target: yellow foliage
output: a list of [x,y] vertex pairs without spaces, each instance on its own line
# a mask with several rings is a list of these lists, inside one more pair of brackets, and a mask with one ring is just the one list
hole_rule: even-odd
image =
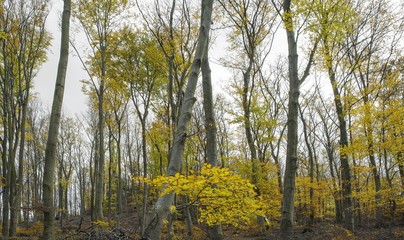
[[33,236],[40,236],[43,232],[43,223],[42,223],[38,221],[31,226],[26,228],[22,227],[17,227],[16,233],[21,236],[27,236],[32,237],[29,239],[33,239]]
[[[187,176],[177,173],[173,176],[162,176],[155,179],[141,179],[153,186],[163,189],[160,195],[164,195],[172,192],[189,197],[189,205],[195,205],[199,207],[200,211],[200,221],[212,225],[219,223],[230,224],[234,226],[238,226],[246,224],[251,224],[258,214],[264,216],[264,211],[265,203],[260,196],[256,196],[253,185],[248,180],[244,179],[239,175],[233,173],[227,168],[212,167],[206,164],[200,172]],[[189,206],[177,206],[177,209]]]
[[96,220],[98,221],[91,222],[95,225],[99,226],[99,227],[108,229],[114,227],[116,224],[116,222],[111,220],[112,221],[107,222],[109,221]]

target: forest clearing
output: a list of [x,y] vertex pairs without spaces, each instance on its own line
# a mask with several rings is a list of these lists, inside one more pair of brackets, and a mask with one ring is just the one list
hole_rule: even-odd
[[[0,207],[1,239],[141,239],[145,240],[176,239],[404,239],[404,3],[400,0],[94,0],[0,0]],[[48,94],[53,96],[50,109],[43,103]],[[80,89],[79,96],[73,88]]]

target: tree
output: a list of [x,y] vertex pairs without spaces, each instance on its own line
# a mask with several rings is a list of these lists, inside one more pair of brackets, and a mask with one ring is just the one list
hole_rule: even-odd
[[[284,187],[282,203],[281,232],[281,237],[284,239],[290,238],[294,232],[292,230],[294,202],[295,180],[297,168],[297,157],[298,135],[298,117],[299,113],[298,109],[299,105],[300,86],[305,81],[309,74],[310,69],[312,65],[314,54],[316,50],[319,39],[315,39],[313,46],[310,52],[309,58],[303,74],[300,78],[299,76],[298,65],[298,54],[296,30],[295,21],[294,16],[296,14],[292,8],[291,0],[283,0],[283,9],[282,20],[286,31],[288,47],[289,96],[288,101],[287,128],[287,139],[286,162],[284,181]],[[279,9],[277,13],[281,13]]]
[[[354,30],[347,38],[344,44],[349,64],[353,70],[351,75],[355,80],[358,90],[358,94],[361,98],[363,105],[358,110],[363,112],[360,123],[363,127],[364,136],[363,141],[367,149],[367,153],[374,181],[376,208],[376,225],[380,227],[383,223],[382,202],[382,184],[380,168],[377,163],[377,141],[374,127],[376,118],[374,116],[377,111],[376,104],[381,88],[386,80],[387,66],[396,56],[395,52],[398,46],[398,34],[403,31],[399,27],[395,27],[395,18],[389,10],[388,2],[383,1],[375,3],[371,2],[367,4],[359,4],[358,8],[361,19],[353,25]],[[383,43],[389,37],[391,37],[389,44]]]
[[[2,105],[3,143],[2,147],[3,175],[5,182],[3,201],[3,210],[2,233],[5,237],[14,235],[17,227],[19,209],[21,204],[21,198],[23,182],[25,138],[25,126],[27,113],[27,109],[33,80],[40,66],[46,59],[46,50],[50,44],[50,38],[48,33],[45,29],[45,22],[49,11],[46,1],[1,1],[0,10],[2,13],[0,19],[0,25],[4,34],[0,40],[1,44],[1,49],[0,58],[2,62],[0,69],[2,100]],[[18,165],[15,163],[18,156]]]
[[[167,172],[167,176],[174,176],[175,174],[180,172],[184,150],[184,146],[187,135],[187,126],[191,117],[191,113],[195,100],[194,95],[200,70],[202,60],[205,54],[207,47],[211,22],[213,0],[202,0],[202,6],[201,23],[199,31],[199,35],[195,54],[184,97],[184,101],[180,113],[180,117],[178,122],[178,126],[171,152],[170,161]],[[166,218],[170,211],[170,207],[173,201],[174,193],[170,193],[159,197],[155,205],[152,213],[147,222],[146,228],[143,236],[152,239],[160,239],[160,235],[163,223],[163,219]]]
[[[166,109],[169,114],[164,117],[171,130],[172,136],[174,139],[180,112],[183,102],[184,94],[183,94],[187,79],[190,73],[192,62],[192,57],[196,49],[196,43],[199,23],[194,16],[198,14],[199,6],[193,6],[194,1],[179,0],[158,0],[154,2],[153,7],[149,11],[149,6],[143,5],[136,1],[137,6],[145,23],[146,27],[154,37],[163,53],[167,68],[168,81],[166,95],[167,98]],[[169,156],[173,142],[169,142]],[[169,11],[161,11],[164,9],[169,9]]]
[[[145,33],[127,28],[122,32],[122,36],[119,40],[119,44],[116,51],[117,55],[111,55],[116,62],[113,69],[116,79],[119,75],[128,89],[136,114],[141,126],[143,177],[147,177],[148,167],[147,146],[146,135],[147,137],[146,127],[150,110],[151,102],[157,95],[161,86],[165,68],[165,64],[159,61],[163,56],[155,40]],[[144,184],[143,195],[142,232],[144,231],[147,209],[147,184]]]
[[92,52],[90,64],[92,66],[88,68],[82,59],[82,62],[90,78],[90,84],[97,97],[98,121],[98,145],[95,174],[95,193],[93,217],[94,220],[103,220],[103,203],[104,193],[103,188],[104,180],[105,158],[105,147],[104,130],[105,126],[104,99],[105,87],[107,79],[107,70],[108,54],[112,51],[110,44],[111,39],[111,34],[113,30],[121,20],[118,16],[122,16],[127,4],[126,0],[117,1],[113,0],[96,1],[92,0],[81,0],[76,3],[74,13],[85,33]]
[[[207,144],[206,148],[207,162],[209,164],[213,167],[217,167],[219,164],[217,158],[217,132],[215,118],[214,109],[212,88],[211,75],[211,71],[209,63],[208,50],[209,44],[206,45],[206,49],[201,64],[202,77],[203,95],[203,106],[204,108],[205,122],[206,140]],[[220,224],[216,224],[218,225],[211,226],[209,230],[210,239],[214,239],[219,240],[224,239],[223,232]],[[209,35],[208,37],[208,43],[209,43]]]
[[[250,153],[252,172],[252,183],[256,185],[256,189],[259,196],[260,191],[257,185],[259,181],[258,177],[258,173],[259,143],[255,143],[254,129],[252,115],[255,107],[258,107],[255,100],[256,96],[256,86],[262,66],[263,60],[259,59],[263,55],[264,60],[268,53],[267,44],[269,34],[274,33],[275,17],[270,8],[269,2],[265,1],[244,0],[238,1],[219,1],[225,12],[233,28],[229,38],[231,39],[232,48],[240,50],[238,54],[240,61],[231,65],[242,72],[242,82],[241,86],[237,86],[237,93],[241,95],[242,99],[241,103],[243,112],[242,121],[247,142]],[[263,223],[262,219],[259,220]]]
[[54,229],[55,213],[53,196],[54,188],[54,176],[56,160],[56,153],[57,141],[63,101],[64,89],[67,69],[69,50],[69,32],[70,26],[71,4],[71,0],[64,0],[64,4],[62,16],[62,32],[61,43],[60,58],[59,62],[56,82],[49,127],[47,145],[46,143],[45,158],[43,185],[44,216],[44,222],[43,239],[54,239]]

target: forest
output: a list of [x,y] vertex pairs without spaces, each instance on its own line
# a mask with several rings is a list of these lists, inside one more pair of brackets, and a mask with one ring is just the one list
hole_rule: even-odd
[[[404,3],[400,0],[94,0],[0,0],[0,157],[0,205],[1,239],[141,239],[145,240],[174,239],[404,239]],[[65,113],[66,83],[77,81],[86,97],[85,110],[80,114]],[[48,61],[52,43],[59,47],[56,79],[38,78],[42,66]],[[35,88],[37,81],[55,81],[52,108],[47,110]],[[74,70],[68,66],[72,58],[78,59],[85,74],[82,79],[74,79]],[[58,19],[50,19],[50,13],[58,3],[61,7]],[[60,29],[48,29],[48,21],[59,21]]]

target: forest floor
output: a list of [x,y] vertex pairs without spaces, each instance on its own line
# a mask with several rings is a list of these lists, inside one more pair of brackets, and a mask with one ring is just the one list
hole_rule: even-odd
[[[91,223],[90,214],[83,216],[76,216],[61,220],[56,219],[56,239],[73,240],[89,239],[94,240],[140,240],[140,227],[137,214],[133,211],[129,211],[120,215],[119,222],[111,220],[108,224],[108,218],[105,222]],[[345,239],[354,240],[395,240],[404,239],[404,219],[394,226],[387,226],[383,228],[375,228],[371,221],[365,226],[357,227],[354,234],[347,230],[341,225],[333,223],[330,219],[309,227],[300,225],[294,226],[294,237],[290,240],[341,240]],[[223,230],[226,240],[279,240],[279,227],[272,227],[261,232],[259,228],[253,228],[241,229],[229,226],[223,226]],[[175,234],[172,240],[204,240],[208,239],[206,233],[206,226],[198,225],[193,225],[193,238],[187,237],[187,232],[184,221],[176,221],[174,224]],[[43,227],[41,223],[21,223],[17,230],[17,237],[11,238],[16,240],[21,239],[40,239]],[[167,232],[163,232],[162,240],[167,239]]]
[[[139,231],[140,227],[137,218],[137,213],[128,213],[121,214],[119,222],[111,220],[108,226],[108,221],[95,224],[90,221],[90,217],[87,215],[83,217],[79,216],[72,217],[61,220],[56,220],[57,225],[56,232],[56,239],[75,240],[75,239],[110,240],[127,239],[136,240],[140,239]],[[371,224],[357,228],[354,234],[342,227],[341,225],[335,224],[330,221],[326,221],[309,227],[298,225],[294,226],[294,240],[341,240],[345,239],[364,240],[395,240],[404,239],[404,224],[382,228],[375,228]],[[263,231],[257,228],[240,229],[228,226],[223,226],[224,235],[226,240],[275,240],[279,239],[279,227],[272,227]],[[175,234],[172,240],[207,240],[206,228],[199,225],[194,225],[192,238],[187,237],[187,233],[184,221],[176,221],[174,224]],[[19,236],[11,239],[40,239],[40,235],[43,227],[40,223],[24,223],[19,226],[17,233]],[[164,231],[162,239],[167,239],[167,233]]]

